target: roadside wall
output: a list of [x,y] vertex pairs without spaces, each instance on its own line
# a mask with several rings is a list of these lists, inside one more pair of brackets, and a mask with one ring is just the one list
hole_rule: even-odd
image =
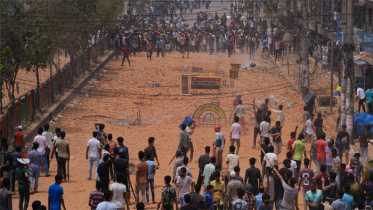
[[[105,52],[110,49],[110,37],[105,36],[95,45],[84,50],[82,54],[77,56],[62,68],[55,73],[52,77],[41,83],[39,91],[40,91],[40,97],[36,98],[36,88],[22,95],[16,99],[15,106],[15,112],[14,116],[11,116],[8,111],[11,106],[10,102],[3,107],[4,113],[0,117],[0,129],[4,131],[2,137],[7,137],[9,141],[13,139],[13,134],[10,134],[11,127],[15,128],[20,124],[26,120],[33,121],[38,109],[36,106],[36,100],[40,100],[40,108],[45,108],[49,109],[48,112],[37,119],[38,123],[30,123],[36,127],[29,127],[26,129],[30,132],[25,136],[24,143],[32,142],[35,135],[37,135],[37,129],[50,121],[53,117],[63,110],[65,106],[85,85],[109,60],[113,58],[114,53],[112,52],[94,69],[76,86],[73,85],[75,81],[89,70],[89,63],[92,61],[97,61],[97,57],[104,56]],[[56,98],[57,94],[63,96],[56,103],[52,103],[52,97]],[[10,117],[14,117],[12,126],[9,121]]]

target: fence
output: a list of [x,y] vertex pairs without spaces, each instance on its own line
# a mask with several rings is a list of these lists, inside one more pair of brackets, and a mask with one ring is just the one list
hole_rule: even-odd
[[[37,97],[36,88],[22,95],[15,100],[14,111],[14,116],[9,116],[11,115],[8,111],[11,107],[11,103],[6,104],[3,108],[4,114],[0,115],[0,129],[8,132],[3,132],[2,137],[8,137],[9,140],[13,139],[12,127],[14,128],[26,120],[33,120],[36,113],[39,108],[47,107],[52,105],[52,98],[66,91],[73,91],[71,88],[74,81],[78,78],[80,74],[84,73],[88,70],[90,61],[97,61],[97,56],[103,56],[110,47],[110,37],[105,36],[96,43],[97,44],[84,50],[82,54],[75,56],[75,59],[71,59],[63,68],[58,70],[51,78],[41,83],[39,90],[39,97]],[[25,142],[29,142],[37,133],[37,128],[29,131],[28,137],[26,137]],[[48,123],[52,117],[50,112],[50,117],[44,120],[40,124]],[[36,100],[39,100],[39,107],[37,107]],[[8,120],[12,117],[13,121],[12,126],[10,120]],[[63,109],[57,111],[59,112]]]

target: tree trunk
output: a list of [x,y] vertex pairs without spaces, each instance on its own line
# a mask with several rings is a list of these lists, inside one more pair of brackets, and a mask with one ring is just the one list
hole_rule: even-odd
[[14,119],[15,111],[14,113],[15,101],[14,90],[15,85],[15,81],[14,80],[11,84],[7,85],[8,97],[10,101],[10,106],[7,112],[8,118],[8,127],[7,125],[8,130],[4,132],[6,136],[4,136],[8,138],[8,144],[13,145],[11,141],[13,136],[14,136],[14,123],[15,125]]
[[37,66],[35,71],[37,83],[36,92],[36,96],[35,107],[34,111],[35,110],[41,111],[40,104],[40,88],[39,73],[39,67]]
[[54,94],[53,89],[54,91],[53,76],[52,66],[53,64],[53,57],[51,57],[50,66],[50,80],[51,96],[51,102],[53,105],[54,101]]

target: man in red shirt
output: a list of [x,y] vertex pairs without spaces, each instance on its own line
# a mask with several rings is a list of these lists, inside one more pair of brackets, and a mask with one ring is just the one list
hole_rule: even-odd
[[325,133],[321,133],[320,135],[319,133],[318,139],[315,145],[317,153],[317,163],[316,174],[318,174],[320,170],[320,167],[323,163],[324,165],[325,157],[325,148],[327,147],[327,143],[325,141]]
[[[321,173],[315,176],[314,182],[316,183],[317,189],[322,190],[324,189],[322,188],[326,186],[330,185],[329,177],[326,173],[326,165],[321,165],[320,169]],[[323,187],[323,182],[324,182],[324,186]],[[323,180],[324,178],[324,181]]]
[[127,59],[130,67],[130,59],[129,61],[130,50],[126,44],[121,50],[122,53],[123,51],[122,67],[125,59],[126,57]]
[[23,143],[24,135],[22,132],[23,127],[21,126],[23,125],[19,125],[18,128],[18,132],[15,133],[15,138],[14,142],[15,146],[17,145],[23,147]]
[[[287,145],[287,149],[292,153],[293,153],[293,149],[292,146],[295,140],[295,137],[296,133],[295,132],[291,132],[291,138],[288,142]],[[291,159],[293,159],[293,155],[292,154]]]

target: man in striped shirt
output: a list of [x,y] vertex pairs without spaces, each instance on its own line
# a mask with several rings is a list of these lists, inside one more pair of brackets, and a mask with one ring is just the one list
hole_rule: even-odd
[[89,205],[91,208],[91,210],[96,210],[96,208],[98,205],[100,203],[104,201],[104,193],[100,191],[102,188],[102,182],[100,181],[96,181],[96,190],[90,193],[89,200]]

